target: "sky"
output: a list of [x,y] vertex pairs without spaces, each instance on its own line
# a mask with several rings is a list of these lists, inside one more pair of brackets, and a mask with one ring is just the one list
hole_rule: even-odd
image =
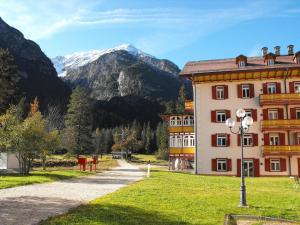
[[236,57],[239,53],[248,56],[260,55],[260,49],[265,46],[272,52],[274,46],[279,45],[283,55],[287,52],[286,46],[290,44],[295,45],[295,51],[300,50],[300,31],[299,27],[300,15],[300,0],[294,0],[211,0],[207,1],[203,0],[0,0],[0,17],[10,25],[21,31],[26,38],[37,42],[48,57],[52,57],[69,54],[74,52],[110,48],[125,43],[130,43],[137,48],[158,58],[163,58],[171,60],[181,68],[189,61]]

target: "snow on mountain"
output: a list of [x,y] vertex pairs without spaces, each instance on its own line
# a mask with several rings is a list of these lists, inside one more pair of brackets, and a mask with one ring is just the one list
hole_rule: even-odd
[[58,76],[62,77],[66,75],[66,71],[70,69],[75,69],[83,66],[96,60],[100,57],[105,54],[112,53],[112,52],[124,50],[133,55],[140,58],[144,61],[150,64],[152,64],[152,62],[157,60],[155,57],[141,51],[130,44],[123,44],[112,48],[101,50],[93,50],[85,52],[78,52],[64,56],[58,56],[52,59],[51,59],[58,74]]

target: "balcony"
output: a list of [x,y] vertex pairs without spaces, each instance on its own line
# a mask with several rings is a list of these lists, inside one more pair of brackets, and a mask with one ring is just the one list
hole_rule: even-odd
[[169,132],[172,133],[193,133],[194,131],[194,127],[192,126],[170,126],[169,128]]
[[268,131],[293,130],[299,130],[300,128],[300,119],[291,120],[287,119],[283,120],[265,120],[261,121],[261,130],[264,131]]
[[300,145],[286,145],[282,146],[262,146],[262,150],[264,155],[297,155],[299,154],[300,156]]
[[170,147],[169,150],[169,154],[194,154],[195,150],[195,147]]
[[261,106],[272,105],[277,105],[296,104],[300,104],[300,93],[287,93],[283,94],[261,94],[259,98],[260,104]]
[[185,104],[185,110],[189,112],[193,112],[194,108],[193,103],[193,101],[186,101]]

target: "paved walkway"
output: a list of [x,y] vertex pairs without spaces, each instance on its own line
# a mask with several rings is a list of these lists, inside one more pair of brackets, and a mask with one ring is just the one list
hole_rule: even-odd
[[27,225],[36,224],[42,220],[52,216],[64,213],[70,209],[88,201],[115,191],[118,189],[143,178],[144,173],[134,166],[123,161],[119,161],[119,167],[95,175],[77,179],[65,180],[57,182],[41,184],[37,184],[22,186],[0,190],[0,225]]

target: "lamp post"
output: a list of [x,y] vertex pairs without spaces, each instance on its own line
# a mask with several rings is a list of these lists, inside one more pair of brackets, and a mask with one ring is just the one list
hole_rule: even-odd
[[235,126],[235,120],[231,118],[230,118],[226,120],[226,124],[230,129],[231,133],[236,134],[240,134],[241,152],[241,166],[240,164],[241,172],[241,177],[240,196],[240,202],[239,206],[241,207],[245,207],[247,206],[246,199],[246,188],[245,184],[244,167],[244,147],[243,138],[245,133],[247,133],[250,127],[253,123],[253,121],[252,117],[248,116],[246,116],[246,113],[244,109],[239,109],[236,111],[236,115],[240,120],[240,124],[237,131],[233,131],[233,127]]

